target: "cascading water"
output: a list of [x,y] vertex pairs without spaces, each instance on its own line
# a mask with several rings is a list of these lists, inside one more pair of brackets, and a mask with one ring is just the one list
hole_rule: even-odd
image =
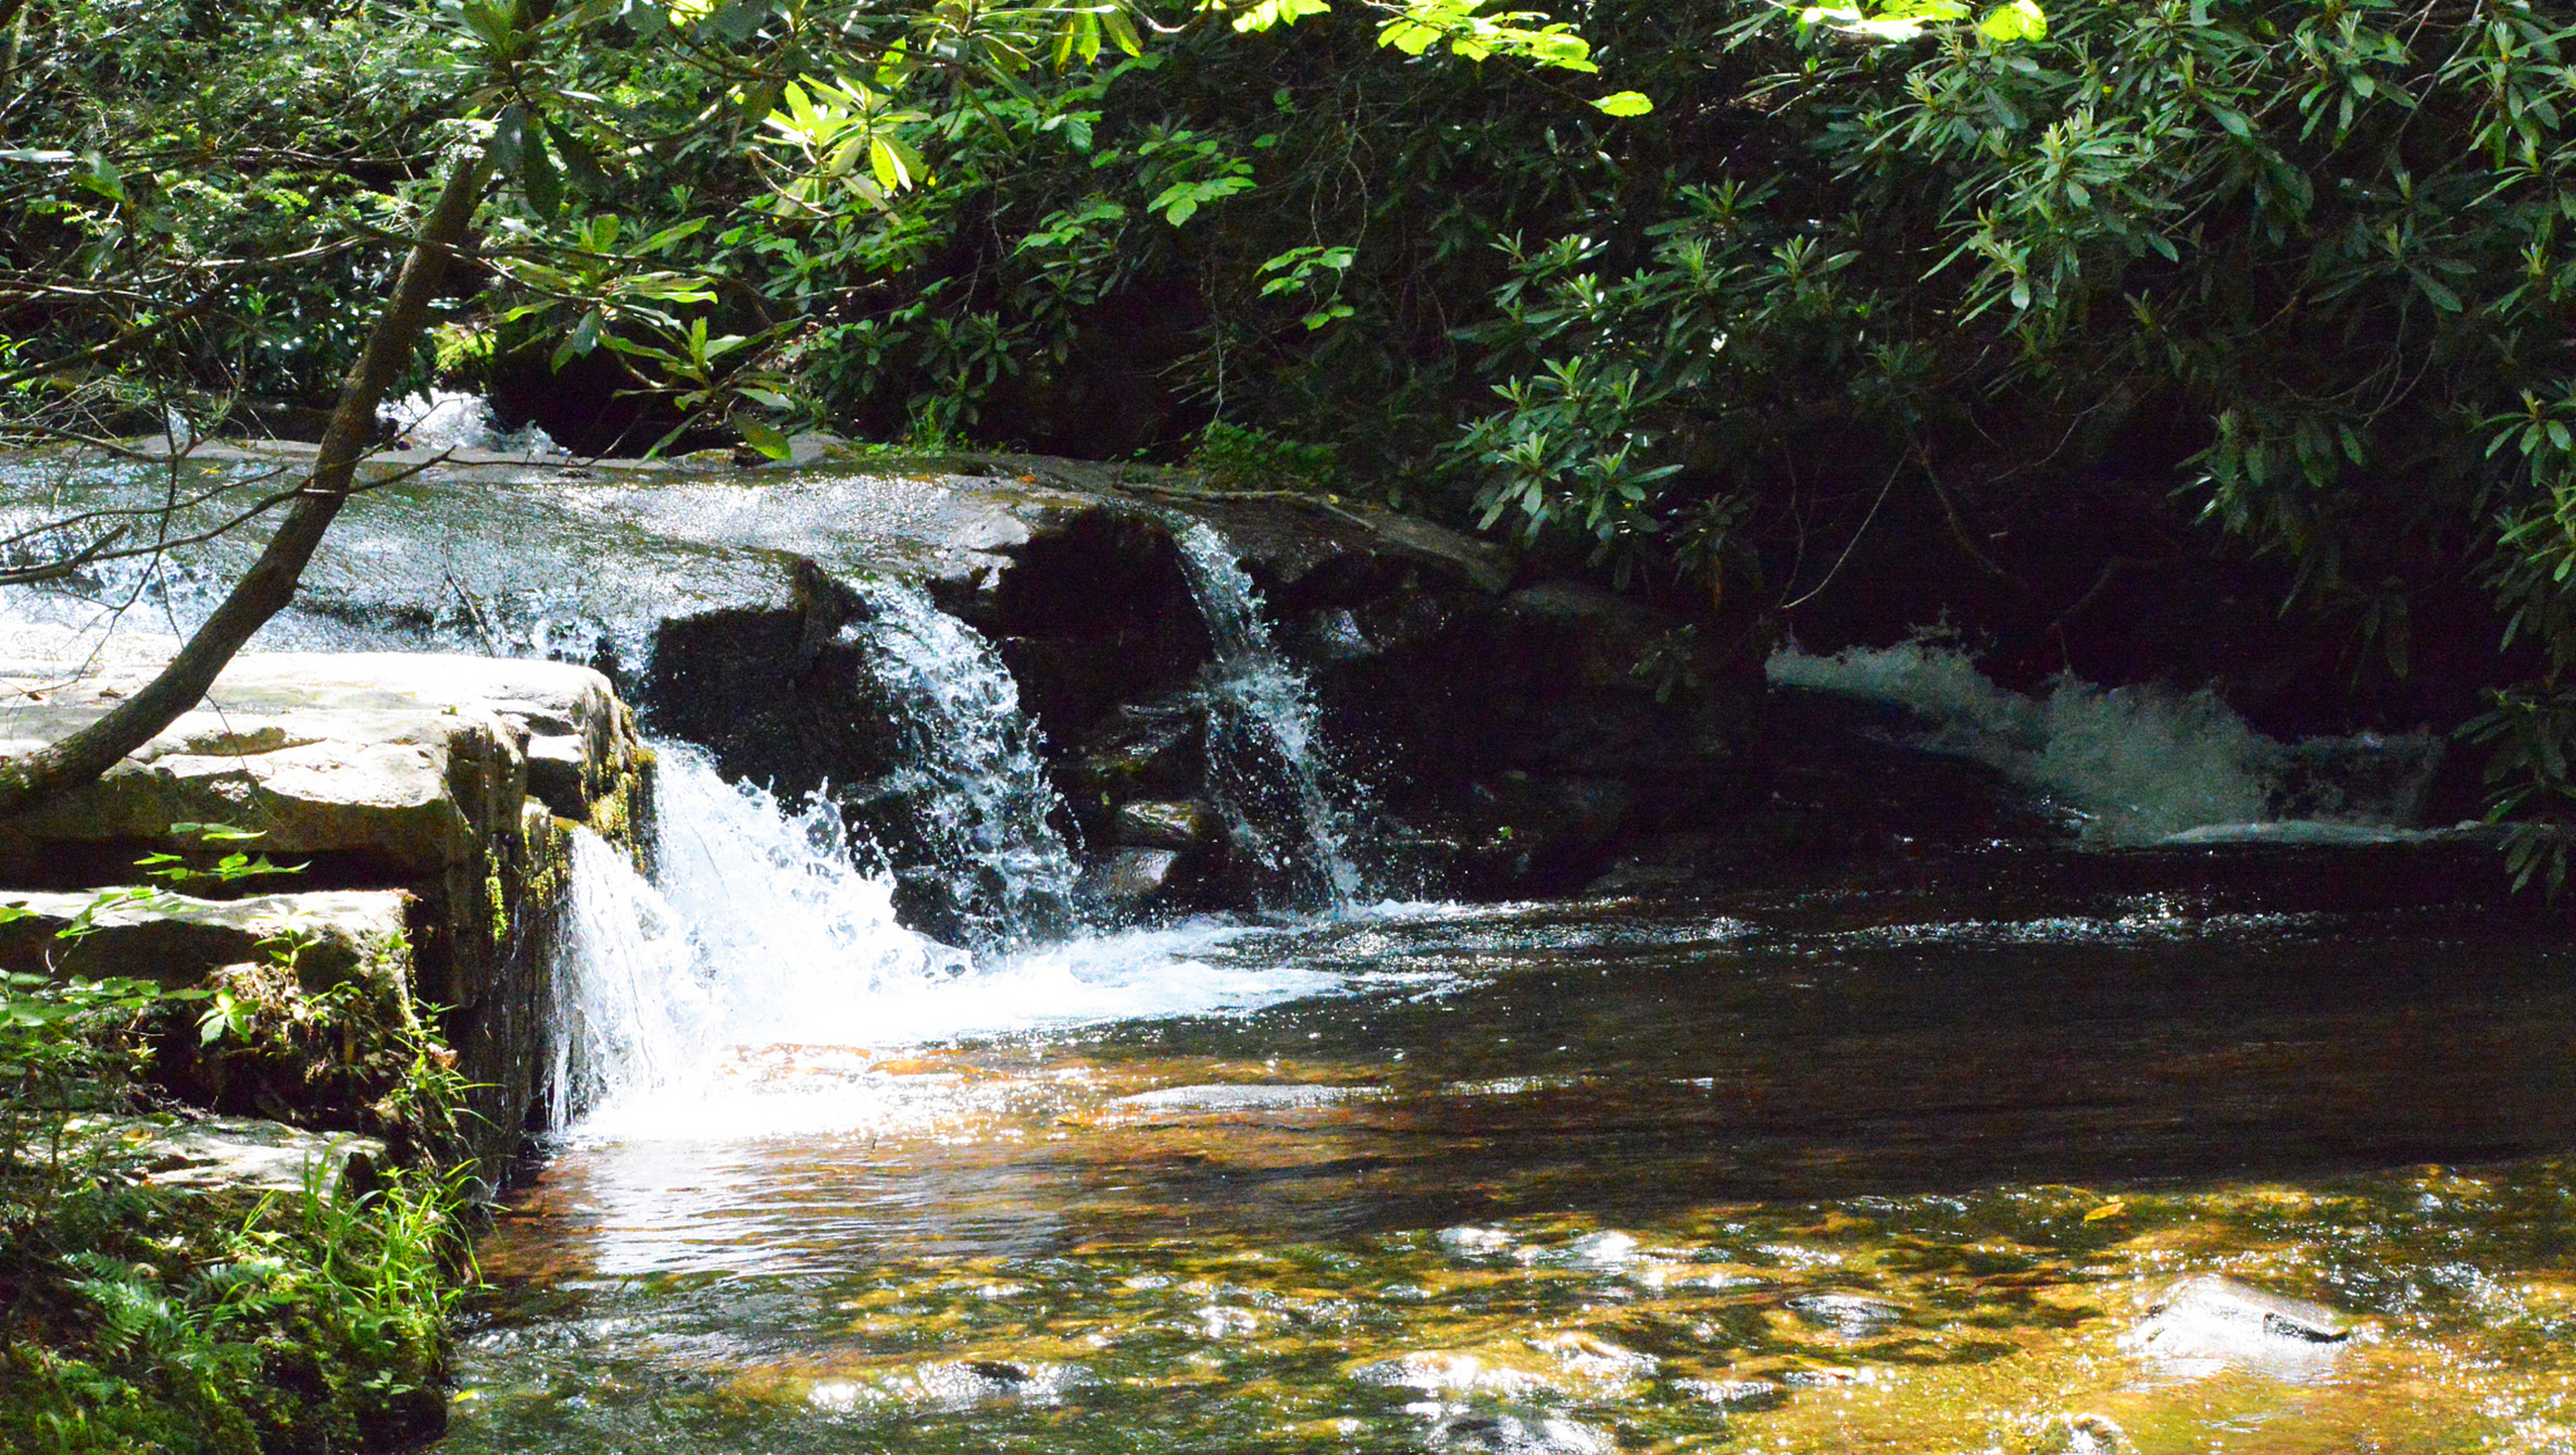
[[496,429],[488,400],[479,395],[460,391],[434,390],[384,402],[378,409],[379,419],[395,428],[398,439],[406,446],[429,449],[465,449],[537,456],[561,455],[566,452],[538,425],[531,423],[514,432]]
[[1066,838],[1054,825],[1063,807],[1044,766],[1036,727],[1020,709],[1017,685],[989,641],[908,585],[881,581],[860,589],[866,617],[843,628],[843,639],[861,648],[868,672],[879,682],[894,734],[896,767],[879,779],[840,796],[878,829],[878,848],[892,857],[897,872],[939,902],[939,925],[973,949],[985,950],[1059,937],[1073,929],[1076,870]]
[[666,1084],[699,1060],[711,1027],[710,979],[688,926],[618,850],[584,827],[572,834],[564,903],[550,973],[554,1018],[550,1029],[549,1126],[560,1128],[617,1092]]
[[2403,839],[2441,760],[2442,742],[2429,734],[2318,738],[2285,745],[2256,731],[2209,691],[2183,695],[2147,688],[2102,689],[2073,679],[2061,680],[2044,700],[2013,692],[1990,681],[1965,654],[1944,645],[1910,642],[1883,649],[1851,649],[1827,657],[1784,648],[1766,664],[1772,683],[1901,704],[1926,724],[1910,741],[1915,747],[1976,760],[2054,798],[2074,815],[2086,847],[2249,839],[2327,843]]
[[1047,1026],[1246,1009],[1335,987],[1341,977],[1293,966],[1240,969],[1219,963],[1225,946],[1257,931],[1211,923],[1099,936],[977,958],[898,924],[891,878],[860,869],[844,847],[839,810],[819,800],[791,809],[757,786],[727,784],[702,752],[681,743],[657,746],[652,884],[587,830],[576,837],[563,948],[556,963],[555,1127],[608,1137],[739,1135],[857,1115],[829,1086],[801,1085],[806,1095],[749,1106],[718,1093],[746,1089],[719,1069],[745,1049],[777,1045],[880,1048]]
[[1208,767],[1212,791],[1226,817],[1235,848],[1293,885],[1297,897],[1347,908],[1361,896],[1365,882],[1353,854],[1361,815],[1328,778],[1334,769],[1323,741],[1310,684],[1274,643],[1258,590],[1220,534],[1201,522],[1178,531],[1174,538],[1215,655],[1205,681],[1210,700]]
[[724,1045],[767,1039],[801,1039],[839,1027],[830,1015],[871,990],[957,973],[967,959],[898,925],[886,882],[858,873],[842,850],[838,815],[821,804],[790,813],[763,789],[725,783],[702,753],[685,745],[662,744],[655,781],[655,862],[659,884],[648,883],[620,853],[586,830],[575,831],[565,918],[552,976],[558,1014],[553,1060],[553,1126],[682,1081]]

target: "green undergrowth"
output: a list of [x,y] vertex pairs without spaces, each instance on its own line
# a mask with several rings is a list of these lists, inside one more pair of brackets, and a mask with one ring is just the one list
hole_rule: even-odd
[[35,1180],[20,1174],[0,1197],[0,1296],[8,1310],[0,1334],[0,1447],[15,1452],[315,1452],[389,1448],[433,1436],[443,1424],[448,1314],[461,1291],[468,1247],[452,1221],[456,1184],[396,1170],[365,1196],[332,1196],[316,1183],[297,1195],[265,1197],[250,1209],[144,1188],[112,1152],[85,1149],[74,1166]]
[[[469,1179],[455,1127],[468,1089],[379,952],[345,983],[308,994],[296,974],[311,940],[290,928],[266,944],[268,960],[219,970],[207,985],[174,989],[133,979],[81,980],[18,972],[0,976],[0,1450],[36,1455],[102,1452],[327,1452],[398,1447],[434,1436],[443,1423],[449,1313],[471,1278],[471,1248],[459,1221]],[[298,1192],[194,1191],[154,1185],[155,1132],[192,1116],[167,1109],[171,1085],[284,1083],[292,1061],[312,1089],[369,1092],[356,1129],[387,1135],[399,1165],[331,1182],[317,1166]],[[86,933],[94,912],[62,931],[64,939]]]

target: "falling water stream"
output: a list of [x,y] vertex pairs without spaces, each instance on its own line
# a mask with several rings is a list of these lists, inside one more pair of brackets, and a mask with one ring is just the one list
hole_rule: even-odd
[[1203,522],[1177,531],[1175,542],[1212,645],[1213,661],[1206,676],[1213,707],[1209,735],[1210,780],[1237,847],[1289,883],[1292,901],[1347,907],[1359,900],[1365,884],[1355,852],[1359,818],[1322,737],[1310,685],[1274,642],[1259,592],[1226,540]]
[[972,948],[987,950],[1065,936],[1074,926],[1075,867],[1067,841],[1053,821],[1064,814],[1041,757],[1035,727],[1020,710],[1016,684],[989,642],[962,622],[939,610],[918,587],[886,581],[862,589],[866,617],[842,629],[881,684],[897,738],[896,767],[877,782],[862,786],[863,811],[902,824],[905,867],[934,879],[957,937]]

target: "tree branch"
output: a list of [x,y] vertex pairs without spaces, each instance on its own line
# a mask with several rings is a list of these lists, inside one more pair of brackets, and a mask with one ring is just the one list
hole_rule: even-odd
[[344,384],[307,485],[259,557],[173,659],[150,683],[96,722],[44,748],[0,762],[0,816],[14,814],[52,795],[92,781],[197,704],[241,646],[291,600],[304,569],[351,491],[357,466],[368,451],[378,403],[407,364],[423,330],[447,257],[465,237],[490,172],[487,153],[459,156],[407,256],[390,298]]

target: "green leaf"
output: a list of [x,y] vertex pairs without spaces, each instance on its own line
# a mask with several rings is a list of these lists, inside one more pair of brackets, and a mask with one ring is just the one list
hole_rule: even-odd
[[503,109],[495,119],[489,153],[493,166],[503,174],[516,174],[526,133],[528,117],[524,104],[514,103]]
[[609,192],[611,184],[595,150],[577,134],[548,120],[544,129],[562,160],[565,174],[575,189],[590,197],[603,197]]
[[1613,93],[1593,100],[1590,104],[1605,114],[1616,117],[1628,117],[1649,114],[1653,109],[1653,102],[1641,93],[1632,90]]
[[[1144,55],[1143,41],[1132,19],[1123,8],[1111,8],[1101,16],[1103,26],[1115,44],[1130,57]],[[1323,0],[1314,0],[1320,10]]]
[[519,151],[517,174],[531,207],[542,217],[551,218],[559,214],[562,198],[561,178],[550,157],[544,140],[545,129],[539,127],[525,129]]
[[2047,20],[2040,6],[2033,0],[2011,0],[1987,13],[1977,24],[1978,33],[1989,41],[2008,44],[2043,39],[2047,32]]
[[1235,17],[1231,27],[1238,32],[1247,33],[1266,31],[1279,25],[1292,23],[1305,16],[1325,13],[1330,9],[1326,0],[1258,0],[1258,2]]
[[749,42],[769,16],[769,0],[730,0],[710,18],[713,29],[725,39],[737,44]]
[[484,0],[464,0],[459,11],[469,27],[494,51],[506,55],[512,49],[517,8],[514,3],[505,10]]
[[787,460],[792,452],[787,438],[775,428],[759,421],[745,419],[736,422],[746,443],[762,454],[774,460]]
[[1381,29],[1379,40],[1381,45],[1392,47],[1409,56],[1420,56],[1441,39],[1442,31],[1416,21],[1400,19],[1388,23]]
[[168,829],[173,836],[195,836],[206,842],[236,842],[253,840],[265,836],[265,831],[244,830],[230,825],[218,823],[174,822]]
[[2409,270],[2420,290],[2442,312],[2459,313],[2463,311],[2463,303],[2454,291],[2421,270]]

